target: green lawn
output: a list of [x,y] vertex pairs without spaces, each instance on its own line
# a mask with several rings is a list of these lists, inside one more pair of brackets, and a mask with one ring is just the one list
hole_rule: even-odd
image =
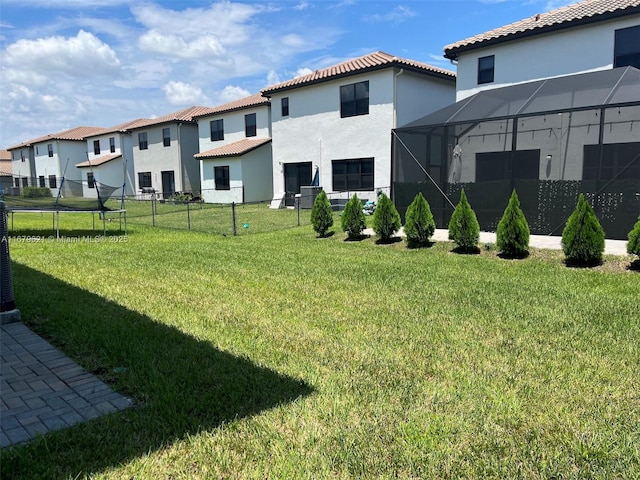
[[134,408],[37,439],[29,445],[1,452],[2,478],[208,479],[213,478],[637,478],[640,471],[640,273],[620,267],[630,260],[609,257],[601,269],[575,269],[564,266],[561,252],[535,251],[527,260],[500,260],[492,250],[469,256],[452,253],[453,244],[441,242],[428,249],[408,250],[403,243],[376,245],[373,239],[346,243],[342,233],[318,240],[309,226],[273,232],[233,237],[130,225],[128,238],[114,236],[98,242],[11,241],[15,296],[24,321],[77,361],[137,402]]

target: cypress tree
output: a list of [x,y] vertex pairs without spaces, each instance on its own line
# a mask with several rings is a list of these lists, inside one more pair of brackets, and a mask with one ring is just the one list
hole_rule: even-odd
[[477,246],[479,239],[480,228],[476,215],[467,199],[464,189],[462,189],[459,201],[455,208],[448,226],[448,238],[454,241],[460,250],[464,252],[470,252],[477,251]]
[[341,224],[343,231],[347,233],[348,239],[357,239],[361,237],[362,233],[366,226],[362,203],[355,193],[347,203],[341,217]]
[[434,234],[436,226],[428,201],[424,197],[420,191],[409,206],[406,213],[404,231],[407,239],[407,243],[410,248],[421,247],[428,245],[430,237]]
[[331,204],[324,190],[320,190],[322,191],[316,196],[311,213],[311,221],[314,229],[320,237],[324,237],[332,226],[334,222]]
[[496,235],[496,243],[497,247],[504,255],[512,257],[525,257],[529,251],[530,230],[526,219],[520,207],[520,203],[515,189],[514,188],[507,206],[497,228]]
[[378,203],[373,215],[373,228],[375,232],[380,238],[381,242],[386,242],[390,240],[393,235],[401,228],[401,221],[400,216],[395,206],[389,197],[385,193],[381,193],[378,198]]
[[601,263],[605,244],[605,234],[591,206],[585,199],[583,194],[580,194],[576,208],[569,218],[562,234],[562,246],[567,262],[576,264],[589,265],[593,265]]
[[628,235],[627,252],[630,254],[634,254],[640,257],[640,214],[638,219],[634,226]]

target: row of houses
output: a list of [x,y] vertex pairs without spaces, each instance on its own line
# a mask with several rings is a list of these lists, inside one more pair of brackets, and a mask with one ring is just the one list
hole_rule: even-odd
[[[622,176],[634,187],[640,179],[640,0],[586,0],[471,37],[444,47],[444,57],[451,61],[458,73],[378,51],[271,86],[252,96],[214,107],[195,106],[154,119],[138,119],[110,128],[81,127],[27,141],[9,148],[15,189],[34,184],[55,189],[60,176],[82,182],[85,196],[91,196],[95,182],[116,186],[125,185],[125,194],[159,194],[167,197],[179,192],[191,192],[207,202],[222,203],[271,200],[274,206],[284,205],[305,186],[317,184],[336,198],[356,192],[363,198],[373,198],[378,190],[389,191],[401,203],[416,191],[436,187],[440,191],[455,190],[456,185],[500,181],[512,188],[515,181],[583,181],[595,176],[606,181]],[[442,194],[435,201],[444,219],[450,209]],[[640,209],[640,204],[628,203],[630,211]],[[602,157],[605,150],[613,160]]]

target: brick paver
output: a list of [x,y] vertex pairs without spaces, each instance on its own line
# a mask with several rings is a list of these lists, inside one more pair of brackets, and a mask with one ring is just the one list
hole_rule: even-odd
[[132,406],[132,401],[115,392],[95,376],[86,371],[20,322],[0,325],[0,447],[5,447],[30,441],[37,435],[60,429]]

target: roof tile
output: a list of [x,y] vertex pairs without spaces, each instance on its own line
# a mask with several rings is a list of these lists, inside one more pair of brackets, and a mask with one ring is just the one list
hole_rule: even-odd
[[630,11],[627,13],[639,12],[640,0],[587,0],[537,15],[465,39],[448,45],[444,47],[445,57],[453,59],[457,57],[457,51],[475,47],[485,42],[526,34],[539,30],[543,31],[561,25],[588,19],[596,19],[600,16],[615,13],[626,14],[625,9]]
[[394,67],[408,68],[412,70],[452,79],[455,79],[455,73],[450,71],[412,60],[397,57],[381,51],[377,51],[364,56],[349,60],[336,65],[315,71],[309,74],[294,78],[265,88],[261,92],[267,95],[277,91],[300,87],[344,76],[358,74],[367,71],[381,68]]
[[199,159],[215,158],[220,157],[241,156],[267,143],[271,142],[271,138],[257,138],[255,139],[244,139],[194,155],[194,158]]
[[129,129],[133,129],[152,126],[164,123],[175,122],[190,122],[194,121],[194,117],[200,114],[210,107],[197,106],[193,106],[188,108],[174,112],[152,119],[142,119],[129,126]]
[[237,110],[263,105],[269,104],[269,99],[263,96],[259,93],[253,95],[229,102],[215,107],[207,108],[194,116],[194,118]]
[[122,157],[122,153],[115,153],[113,154],[106,155],[90,160],[89,160],[76,164],[76,167],[95,167],[103,164],[115,159]]

